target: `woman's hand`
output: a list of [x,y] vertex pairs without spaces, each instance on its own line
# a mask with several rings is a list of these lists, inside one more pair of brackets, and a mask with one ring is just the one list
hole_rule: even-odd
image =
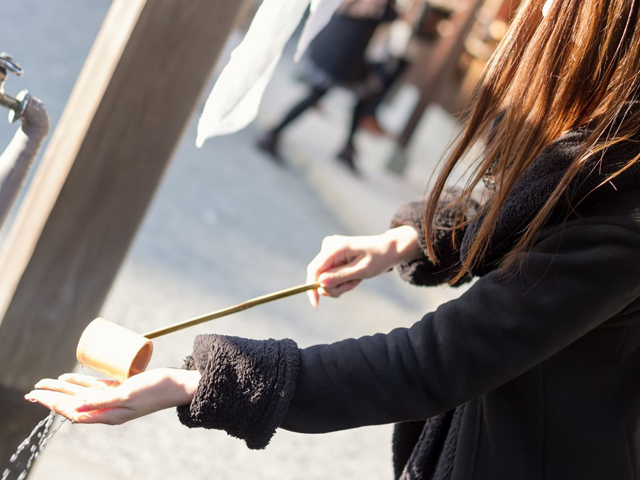
[[363,279],[373,277],[385,272],[394,267],[397,263],[418,258],[422,255],[418,242],[418,236],[416,230],[409,226],[402,226],[390,230],[383,234],[372,236],[331,236],[324,239],[320,252],[307,267],[307,283],[320,282],[322,289],[308,292],[312,307],[317,308],[319,301],[319,295],[338,297],[342,294],[356,287]]
[[118,425],[139,417],[164,409],[190,403],[196,391],[200,378],[200,372],[177,369],[162,368],[148,371],[132,377],[121,384],[116,381],[102,380],[91,376],[79,374],[65,374],[56,379],[44,379],[36,384],[36,389],[25,396],[28,401],[37,402],[76,423],[102,423],[112,425]]

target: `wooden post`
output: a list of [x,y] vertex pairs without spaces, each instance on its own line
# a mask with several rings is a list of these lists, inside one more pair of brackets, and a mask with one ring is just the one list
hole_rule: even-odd
[[[75,365],[74,350],[82,330],[98,313],[171,157],[199,100],[242,5],[241,1],[211,0],[115,0],[91,51],[0,256],[0,406],[29,390],[37,379],[59,375]],[[0,470],[17,445],[29,432],[34,413],[23,400],[15,408],[0,410]]]
[[430,61],[426,68],[426,75],[420,87],[420,98],[401,134],[398,139],[396,150],[388,166],[388,170],[401,175],[407,167],[406,150],[419,123],[427,107],[431,104],[438,93],[443,81],[449,78],[464,49],[464,43],[476,20],[476,14],[486,0],[467,0],[467,5],[455,13],[452,19],[452,33],[438,41]]

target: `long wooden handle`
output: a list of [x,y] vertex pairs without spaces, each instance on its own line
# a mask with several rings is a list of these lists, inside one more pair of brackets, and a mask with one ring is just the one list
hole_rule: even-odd
[[152,339],[190,327],[226,316],[246,310],[252,307],[311,290],[321,288],[318,283],[298,286],[270,294],[255,298],[237,305],[214,312],[165,327],[151,331],[143,335],[145,338]]

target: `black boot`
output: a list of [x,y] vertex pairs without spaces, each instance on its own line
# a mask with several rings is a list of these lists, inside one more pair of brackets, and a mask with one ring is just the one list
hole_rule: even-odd
[[359,174],[359,171],[355,163],[355,149],[353,145],[348,144],[338,153],[337,157],[338,161],[349,169],[353,174]]
[[257,138],[256,143],[257,148],[268,154],[273,159],[281,163],[282,159],[279,154],[278,150],[279,138],[279,133],[275,130],[268,130],[261,135]]

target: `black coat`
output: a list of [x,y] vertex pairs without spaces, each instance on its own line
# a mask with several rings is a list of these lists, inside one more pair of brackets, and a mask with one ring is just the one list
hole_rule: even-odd
[[313,64],[331,78],[332,82],[344,84],[355,84],[363,82],[367,77],[371,70],[365,55],[370,41],[381,22],[377,20],[354,18],[335,14],[327,25],[311,43],[309,57]]
[[[212,335],[199,336],[186,366],[203,372],[203,379],[192,403],[177,410],[185,425],[222,429],[246,441],[251,448],[264,448],[277,426],[297,432],[318,433],[378,424],[401,422],[395,439],[397,472],[404,479],[492,480],[496,479],[627,480],[640,475],[640,167],[636,166],[589,197],[565,223],[567,208],[562,203],[527,255],[521,269],[505,276],[488,263],[478,272],[482,277],[458,299],[442,305],[412,326],[381,334],[298,350],[291,341],[257,341]],[[512,232],[497,231],[490,253],[495,254],[513,244],[513,232],[521,230],[558,177],[560,167],[579,150],[580,142],[570,135],[549,148],[522,181],[513,191],[522,197],[510,199],[515,209],[501,220]],[[638,154],[638,147],[630,144],[606,153],[602,169],[588,169],[574,186],[574,201],[584,185]],[[447,278],[424,259],[401,267],[404,277],[419,284]],[[404,210],[398,221],[419,226],[420,204]]]
[[364,82],[371,73],[371,67],[367,61],[366,54],[369,44],[377,28],[383,23],[390,22],[397,16],[395,12],[395,1],[389,0],[379,14],[371,16],[355,16],[346,11],[336,13],[325,27],[316,37],[310,46],[309,57],[313,64],[328,76],[331,82],[346,85],[355,85]]

